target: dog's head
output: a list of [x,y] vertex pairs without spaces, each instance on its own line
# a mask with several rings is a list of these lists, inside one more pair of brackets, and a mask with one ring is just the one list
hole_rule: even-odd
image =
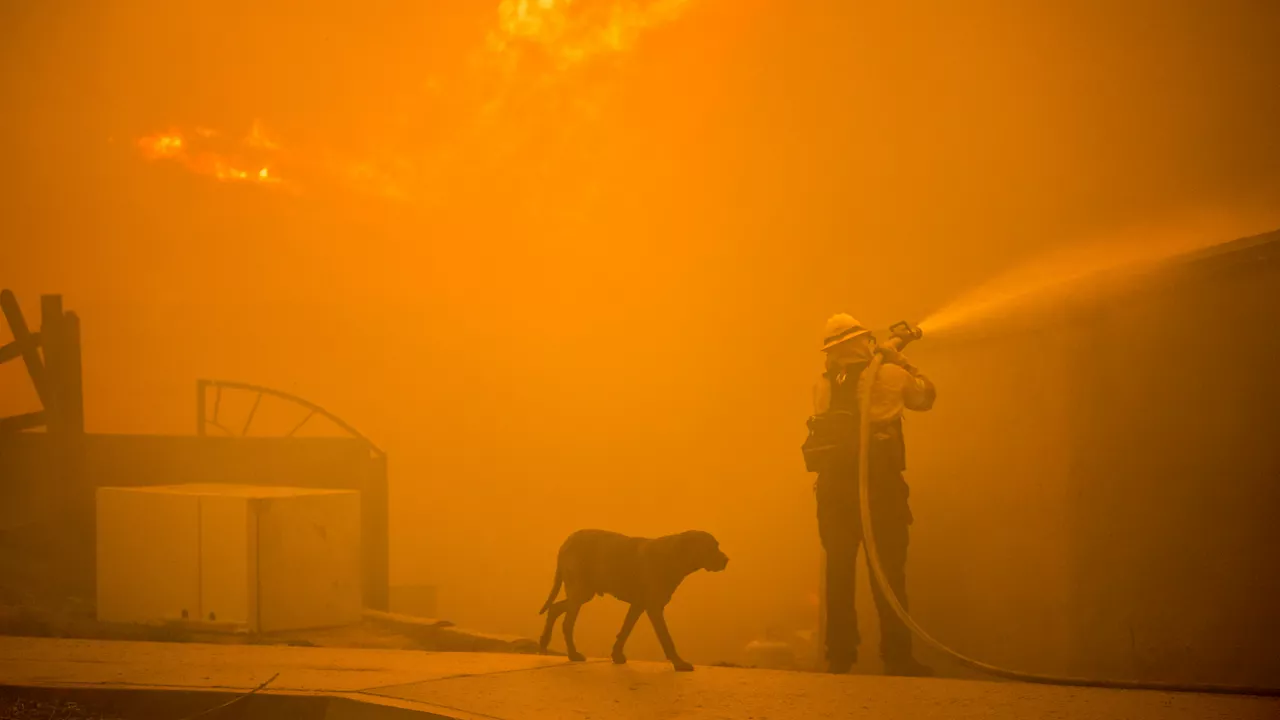
[[703,569],[713,572],[719,572],[725,570],[729,561],[727,555],[720,550],[719,544],[715,537],[705,531],[686,531],[679,536],[679,544],[682,555],[687,558],[699,569]]

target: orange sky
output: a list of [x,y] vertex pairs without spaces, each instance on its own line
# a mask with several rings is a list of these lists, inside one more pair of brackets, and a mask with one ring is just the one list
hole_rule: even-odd
[[[747,558],[705,592],[754,593],[761,607],[784,608],[802,600],[756,589],[811,581],[817,557],[811,496],[797,450],[824,317],[845,308],[875,326],[922,316],[1029,257],[1193,206],[1273,209],[1280,194],[1280,6],[1272,2],[810,2],[698,0],[577,64],[489,49],[500,20],[498,2],[232,0],[199,6],[153,0],[7,1],[0,10],[0,148],[8,166],[0,181],[0,285],[15,290],[34,319],[40,292],[60,292],[84,320],[86,416],[91,432],[191,432],[195,378],[205,376],[280,386],[333,409],[392,454],[394,577],[438,584],[458,619],[532,633],[559,539],[588,524],[648,535],[701,526],[718,534],[731,556]],[[177,129],[213,128],[231,152],[256,123],[282,148],[281,188],[221,181],[139,152],[138,138]],[[0,367],[0,415],[23,411],[34,401],[16,363]],[[510,565],[503,579],[475,576],[473,563]],[[563,38],[596,37],[605,11]],[[498,429],[506,451],[495,455],[488,434]]]

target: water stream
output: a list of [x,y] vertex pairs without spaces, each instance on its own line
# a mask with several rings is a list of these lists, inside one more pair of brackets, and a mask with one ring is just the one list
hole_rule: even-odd
[[1136,280],[1163,266],[1168,261],[1242,238],[1280,229],[1280,209],[1250,213],[1203,212],[1172,222],[1135,227],[1071,246],[1067,249],[1039,257],[978,287],[935,312],[918,324],[927,336],[955,333],[1017,313],[1045,312]]

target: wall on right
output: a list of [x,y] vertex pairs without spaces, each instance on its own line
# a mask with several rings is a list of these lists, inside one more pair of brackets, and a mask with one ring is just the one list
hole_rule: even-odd
[[1271,233],[1169,267],[1133,286],[1007,327],[987,327],[963,337],[924,339],[910,354],[940,386],[937,408],[908,422],[914,528],[909,576],[913,614],[935,637],[978,659],[1026,670],[1112,678],[1280,685],[1280,524],[1275,518],[1280,499],[1280,233]]

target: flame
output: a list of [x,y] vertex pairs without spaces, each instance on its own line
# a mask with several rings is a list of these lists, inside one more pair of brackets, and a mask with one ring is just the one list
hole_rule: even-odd
[[144,153],[149,159],[174,158],[182,156],[184,152],[184,143],[181,134],[172,132],[168,134],[152,136],[141,138],[138,142]]
[[506,53],[532,47],[549,57],[559,70],[563,70],[593,58],[630,49],[644,30],[677,19],[687,8],[691,0],[615,0],[611,2],[584,0],[502,0],[498,6],[498,24],[488,37],[488,48],[495,53]]
[[[475,113],[456,134],[436,139],[424,148],[422,134],[409,127],[384,133],[357,159],[328,149],[304,151],[268,136],[257,119],[242,137],[202,125],[142,137],[136,142],[147,160],[170,162],[216,181],[279,186],[298,193],[300,180],[329,182],[357,192],[399,200],[440,201],[441,196],[457,191],[460,180],[479,174],[504,173],[539,163],[509,161],[514,152],[534,151],[552,164],[559,143],[581,140],[580,123],[593,121],[604,91],[597,83],[560,84],[572,70],[589,62],[616,57],[633,47],[645,31],[681,17],[693,0],[499,0],[493,25],[470,73],[458,83],[466,113]],[[434,99],[444,91],[437,78],[424,82],[423,99]],[[570,96],[565,103],[543,94],[554,83]]]
[[467,84],[483,91],[476,104],[467,150],[469,169],[483,173],[528,175],[521,183],[536,186],[545,185],[540,176],[561,166],[565,152],[581,156],[592,154],[585,146],[600,135],[593,131],[614,93],[613,74],[606,71],[622,61],[647,31],[680,18],[692,4],[692,0],[500,0],[495,24],[472,65],[478,76]]
[[[239,181],[266,184],[280,184],[281,179],[271,174],[268,166],[262,162],[254,163],[240,156],[238,152],[222,153],[204,143],[220,136],[217,132],[208,128],[198,127],[187,133],[174,129],[164,133],[142,137],[137,142],[144,156],[151,160],[165,160],[175,162],[194,173],[211,177],[220,181]],[[270,151],[278,150],[279,146],[266,139],[262,134],[260,127],[256,121],[249,136],[242,144],[247,147]]]
[[[413,164],[403,161],[381,164],[368,161],[349,161],[328,153],[289,152],[278,142],[267,136],[259,122],[255,121],[249,131],[239,143],[215,143],[216,138],[235,137],[209,128],[195,128],[188,132],[176,129],[140,138],[137,142],[143,156],[150,160],[174,162],[190,172],[224,182],[280,186],[299,192],[298,178],[335,182],[362,193],[402,200],[409,198],[412,193],[406,185],[413,175]],[[280,173],[280,166],[288,169],[288,181]]]

